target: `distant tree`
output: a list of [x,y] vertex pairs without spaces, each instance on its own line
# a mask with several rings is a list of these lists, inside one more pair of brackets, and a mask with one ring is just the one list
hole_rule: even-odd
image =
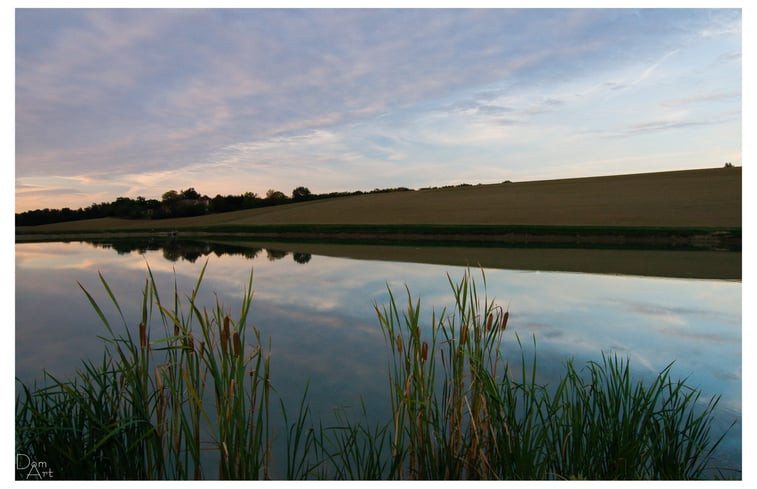
[[726,168],[732,168],[733,166],[734,165],[730,162],[726,162],[724,166]]
[[253,192],[245,192],[243,195],[243,208],[248,209],[256,207],[259,205],[259,201],[261,200],[257,194]]
[[292,199],[295,201],[302,201],[310,199],[312,196],[311,192],[308,188],[303,186],[299,186],[292,191]]
[[218,194],[213,198],[211,199],[210,204],[210,208],[212,212],[221,213],[226,212],[229,210],[226,202],[226,198]]
[[179,193],[180,198],[185,199],[192,200],[196,200],[200,198],[200,194],[193,188],[191,187],[189,188],[181,191],[180,195]]
[[135,201],[127,197],[118,197],[112,206],[112,214],[114,217],[131,219],[139,217],[138,213],[138,209]]
[[273,202],[282,202],[288,199],[283,192],[272,189],[269,189],[266,193],[266,200]]
[[169,190],[162,195],[162,202],[167,203],[173,202],[180,199],[180,196],[178,192],[174,190]]

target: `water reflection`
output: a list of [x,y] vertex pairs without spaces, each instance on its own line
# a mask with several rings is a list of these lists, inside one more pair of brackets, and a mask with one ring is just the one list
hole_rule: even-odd
[[[209,260],[205,280],[200,292],[201,306],[212,308],[217,300],[235,315],[250,272],[254,271],[255,296],[251,313],[252,321],[272,343],[272,381],[281,397],[296,403],[308,382],[314,413],[329,421],[333,408],[359,406],[362,397],[371,412],[380,418],[388,412],[385,345],[372,306],[388,303],[388,287],[401,299],[405,284],[420,302],[427,324],[432,312],[453,305],[447,275],[455,282],[462,276],[465,267],[386,261],[370,261],[331,257],[276,245],[241,246],[175,240],[171,242],[41,243],[16,245],[16,376],[27,381],[36,377],[44,367],[66,378],[85,356],[97,358],[103,345],[97,338],[103,328],[76,282],[80,283],[96,298],[113,324],[122,324],[96,274],[102,273],[119,301],[128,327],[135,328],[140,319],[141,293],[148,263],[161,292],[170,296],[175,285],[183,298],[192,289],[203,265]],[[530,350],[532,337],[536,338],[540,380],[553,383],[570,357],[579,365],[599,358],[602,352],[616,352],[629,358],[638,377],[652,376],[674,360],[673,376],[686,377],[707,396],[722,395],[718,429],[741,417],[741,283],[737,281],[675,279],[601,274],[485,269],[488,296],[511,310],[506,348],[517,355],[516,334]],[[721,455],[729,466],[740,465],[741,437],[739,424],[728,436]]]
[[283,259],[290,254],[296,263],[305,264],[315,255],[368,260],[520,270],[573,272],[687,278],[741,280],[741,252],[707,251],[685,251],[634,249],[530,248],[487,246],[478,247],[394,245],[346,244],[307,242],[262,242],[242,240],[230,241],[231,238],[198,239],[190,240],[173,237],[158,238],[99,239],[87,241],[97,247],[111,248],[122,254],[162,250],[165,259],[174,262],[180,259],[192,262],[207,256],[239,255],[252,260],[264,251],[270,261]]
[[[250,259],[256,258],[261,252],[265,252],[269,261],[274,261],[282,259],[288,256],[291,252],[281,249],[256,247],[258,246],[238,246],[221,243],[173,239],[169,238],[130,238],[115,240],[95,240],[85,241],[96,247],[106,249],[112,249],[120,255],[133,253],[144,254],[150,251],[162,251],[163,258],[174,263],[180,259],[193,263],[202,257],[206,257],[212,254],[216,256],[231,255],[238,255]],[[302,264],[308,263],[311,258],[310,254],[296,251],[291,253],[295,262]]]

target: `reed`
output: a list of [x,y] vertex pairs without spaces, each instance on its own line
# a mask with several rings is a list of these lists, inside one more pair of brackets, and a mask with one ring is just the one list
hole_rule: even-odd
[[[16,408],[16,445],[23,453],[56,467],[58,479],[196,479],[217,477],[223,479],[254,479],[267,477],[270,459],[269,399],[270,395],[269,347],[262,342],[259,331],[247,324],[252,298],[252,273],[242,303],[239,318],[233,321],[217,301],[214,310],[200,309],[196,299],[205,271],[204,266],[192,292],[184,302],[175,285],[171,305],[161,301],[150,266],[143,293],[142,316],[136,341],[107,282],[100,276],[101,283],[123,323],[118,331],[88,291],[82,289],[108,332],[102,361],[98,364],[85,362],[72,381],[63,381],[45,373],[46,386],[32,388],[22,385]],[[218,467],[205,467],[203,453],[206,449],[218,452]],[[247,333],[253,333],[252,343],[248,344]]]
[[510,355],[505,337],[511,313],[486,295],[486,275],[481,271],[482,290],[468,270],[458,282],[447,276],[454,302],[440,311],[432,310],[429,321],[407,287],[401,302],[389,288],[389,303],[374,306],[386,343],[390,419],[375,421],[364,404],[356,421],[340,410],[331,425],[312,419],[305,390],[292,420],[282,399],[279,412],[271,413],[270,345],[248,321],[253,295],[251,273],[236,321],[217,301],[212,309],[200,308],[197,299],[207,262],[188,297],[180,296],[176,282],[169,302],[162,301],[148,265],[139,321],[128,322],[103,276],[100,281],[122,324],[117,329],[88,291],[81,287],[106,329],[102,359],[84,362],[72,380],[64,381],[44,372],[42,385],[21,385],[16,400],[16,450],[55,468],[58,479],[270,479],[274,423],[283,420],[284,465],[282,477],[297,479],[691,479],[709,477],[711,455],[726,433],[713,440],[710,433],[718,397],[703,402],[699,391],[671,378],[671,363],[650,384],[633,380],[628,360],[607,355],[578,369],[568,360],[563,376],[553,384],[538,384],[536,354],[529,357],[518,335],[514,336],[519,355]]
[[705,477],[711,455],[726,434],[711,439],[712,416],[720,397],[701,402],[701,392],[671,378],[672,363],[662,370],[651,383],[633,382],[628,360],[603,354],[601,362],[590,362],[580,371],[568,360],[564,374],[553,386],[536,382],[536,354],[529,360],[519,337],[515,337],[520,354],[512,359],[505,355],[504,335],[510,315],[486,296],[486,277],[482,271],[483,295],[467,270],[458,283],[448,278],[455,299],[452,307],[433,314],[427,327],[420,325],[420,299],[414,301],[407,289],[407,304],[401,308],[390,289],[389,304],[375,309],[390,352],[388,366],[392,407],[391,471],[384,476],[396,479],[692,479]]

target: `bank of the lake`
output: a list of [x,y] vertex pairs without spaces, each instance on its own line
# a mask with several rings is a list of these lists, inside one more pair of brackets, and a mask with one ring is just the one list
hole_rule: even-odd
[[741,228],[651,228],[629,227],[457,225],[312,225],[293,224],[256,226],[220,225],[205,228],[190,226],[167,230],[157,227],[103,229],[99,231],[63,231],[25,230],[16,233],[16,242],[22,242],[79,239],[146,237],[180,237],[185,239],[208,238],[229,238],[253,240],[269,239],[300,242],[362,244],[466,245],[499,246],[538,246],[592,248],[702,249],[739,251],[741,247]]

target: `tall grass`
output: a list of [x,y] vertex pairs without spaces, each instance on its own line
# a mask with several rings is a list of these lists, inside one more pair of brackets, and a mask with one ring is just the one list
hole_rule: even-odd
[[651,383],[633,382],[628,361],[611,355],[578,369],[568,360],[563,377],[551,385],[536,382],[536,356],[529,358],[516,335],[519,355],[510,360],[504,341],[510,314],[486,295],[486,277],[482,272],[483,292],[468,271],[458,282],[448,277],[455,303],[424,320],[420,303],[406,288],[406,300],[400,302],[389,289],[389,304],[374,307],[388,348],[387,367],[391,420],[371,420],[365,405],[358,421],[339,411],[332,425],[311,418],[305,390],[292,420],[282,399],[279,412],[271,412],[270,347],[249,323],[252,294],[252,273],[235,322],[218,302],[210,311],[198,307],[197,296],[205,271],[204,267],[191,293],[183,301],[175,284],[169,304],[161,300],[149,266],[138,326],[130,326],[104,277],[99,278],[123,325],[118,331],[89,292],[83,291],[107,330],[102,361],[85,363],[70,382],[45,374],[43,386],[22,386],[16,402],[16,450],[57,469],[56,479],[262,479],[271,477],[272,423],[283,419],[284,475],[288,479],[687,479],[705,477],[710,457],[722,439],[709,436],[718,397],[703,402],[700,392],[670,378],[670,364]]
[[661,371],[649,386],[632,380],[628,360],[603,355],[601,362],[590,362],[580,371],[568,360],[565,373],[554,385],[536,383],[536,356],[529,362],[518,338],[520,362],[512,365],[504,354],[503,336],[510,314],[481,293],[468,271],[459,282],[450,281],[455,301],[451,310],[432,315],[430,327],[421,327],[420,299],[413,301],[408,290],[406,307],[401,309],[390,290],[390,304],[376,310],[390,350],[389,373],[392,402],[392,478],[433,479],[694,479],[704,476],[711,454],[725,434],[713,441],[710,437],[712,414],[719,400],[718,396],[703,403],[700,392],[670,378],[671,364]]
[[[100,276],[101,283],[123,323],[122,331],[116,330],[89,291],[82,289],[107,330],[103,360],[99,363],[85,362],[72,381],[62,381],[46,373],[44,386],[39,388],[22,387],[16,410],[16,447],[33,460],[41,460],[56,468],[56,477],[66,479],[198,479],[202,478],[251,479],[267,477],[270,458],[269,413],[269,347],[262,342],[259,331],[246,325],[252,298],[252,274],[242,302],[239,318],[234,322],[218,302],[211,311],[197,307],[196,297],[205,272],[204,266],[185,306],[175,284],[172,300],[168,305],[161,300],[150,267],[143,293],[141,321],[137,327],[129,327],[107,282]],[[206,450],[216,451],[219,462],[216,467],[204,467],[202,453]],[[248,345],[247,336],[251,331],[253,343]],[[161,331],[156,331],[153,322],[157,322]]]

